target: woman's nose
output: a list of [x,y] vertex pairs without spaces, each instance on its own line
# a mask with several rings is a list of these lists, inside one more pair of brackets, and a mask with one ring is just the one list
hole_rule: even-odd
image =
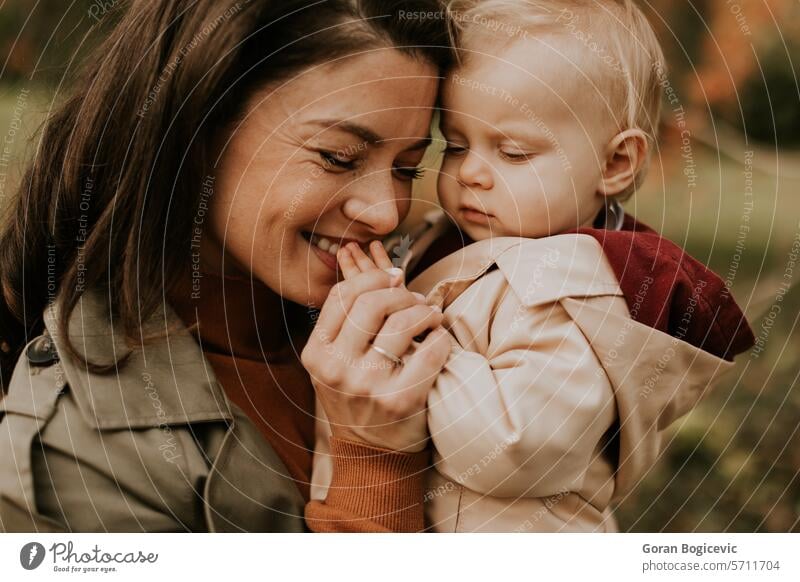
[[400,222],[400,201],[397,197],[390,177],[389,181],[369,180],[364,180],[352,189],[343,206],[343,212],[350,221],[360,224],[368,229],[371,234],[381,236],[388,234],[397,228]]
[[491,168],[488,162],[475,152],[470,150],[466,155],[459,169],[458,176],[459,181],[463,186],[478,187],[487,190],[493,188],[493,180]]

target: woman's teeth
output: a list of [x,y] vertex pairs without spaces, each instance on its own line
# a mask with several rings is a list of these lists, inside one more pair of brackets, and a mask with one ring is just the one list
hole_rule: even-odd
[[329,239],[312,234],[310,240],[311,244],[315,245],[322,250],[336,257],[336,255],[340,247],[338,243],[332,243]]

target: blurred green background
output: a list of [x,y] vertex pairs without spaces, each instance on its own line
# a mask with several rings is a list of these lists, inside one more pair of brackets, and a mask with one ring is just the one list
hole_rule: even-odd
[[[796,0],[673,0],[652,0],[641,5],[656,28],[667,55],[670,83],[684,112],[691,146],[683,151],[675,105],[665,104],[661,142],[644,187],[627,204],[627,210],[688,250],[726,279],[748,316],[761,348],[739,356],[735,369],[699,407],[667,431],[662,461],[617,510],[622,531],[800,531],[800,333],[797,326],[800,313],[800,195],[800,84],[797,73],[800,62],[800,3]],[[35,154],[37,129],[52,107],[61,99],[79,62],[113,19],[112,1],[8,0],[0,3],[0,129],[5,143],[0,162],[0,208],[12,194],[24,160]],[[435,198],[435,171],[417,184],[417,195],[425,201]],[[408,220],[417,220],[428,203],[417,203]],[[435,166],[438,157],[432,151],[427,161]]]

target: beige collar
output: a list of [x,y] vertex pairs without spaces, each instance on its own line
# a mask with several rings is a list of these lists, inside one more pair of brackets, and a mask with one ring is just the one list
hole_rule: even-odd
[[563,297],[584,297],[604,295],[623,295],[599,243],[592,236],[577,234],[566,234],[538,239],[530,239],[514,237],[497,237],[476,242],[442,259],[427,269],[408,284],[409,290],[425,294],[429,302],[445,308],[467,288],[495,265],[500,269],[523,304],[530,307],[555,301]]

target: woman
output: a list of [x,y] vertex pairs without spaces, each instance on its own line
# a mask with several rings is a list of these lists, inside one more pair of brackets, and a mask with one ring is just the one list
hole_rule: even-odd
[[[439,72],[452,58],[446,21],[413,16],[438,10],[435,0],[409,2],[356,0],[292,1],[175,0],[132,4],[89,60],[72,97],[47,122],[37,156],[28,171],[2,231],[0,330],[4,397],[0,405],[0,529],[12,531],[302,531],[306,526],[315,531],[421,530],[425,395],[449,350],[440,315],[382,271],[337,284],[333,251],[352,240],[364,245],[389,233],[407,213],[411,184],[427,143]],[[335,478],[327,502],[306,504],[312,452],[315,391],[334,429]],[[400,369],[385,354],[403,353],[416,334],[433,330]],[[320,320],[303,348],[318,307]],[[309,379],[299,360],[303,362],[319,375]]]

